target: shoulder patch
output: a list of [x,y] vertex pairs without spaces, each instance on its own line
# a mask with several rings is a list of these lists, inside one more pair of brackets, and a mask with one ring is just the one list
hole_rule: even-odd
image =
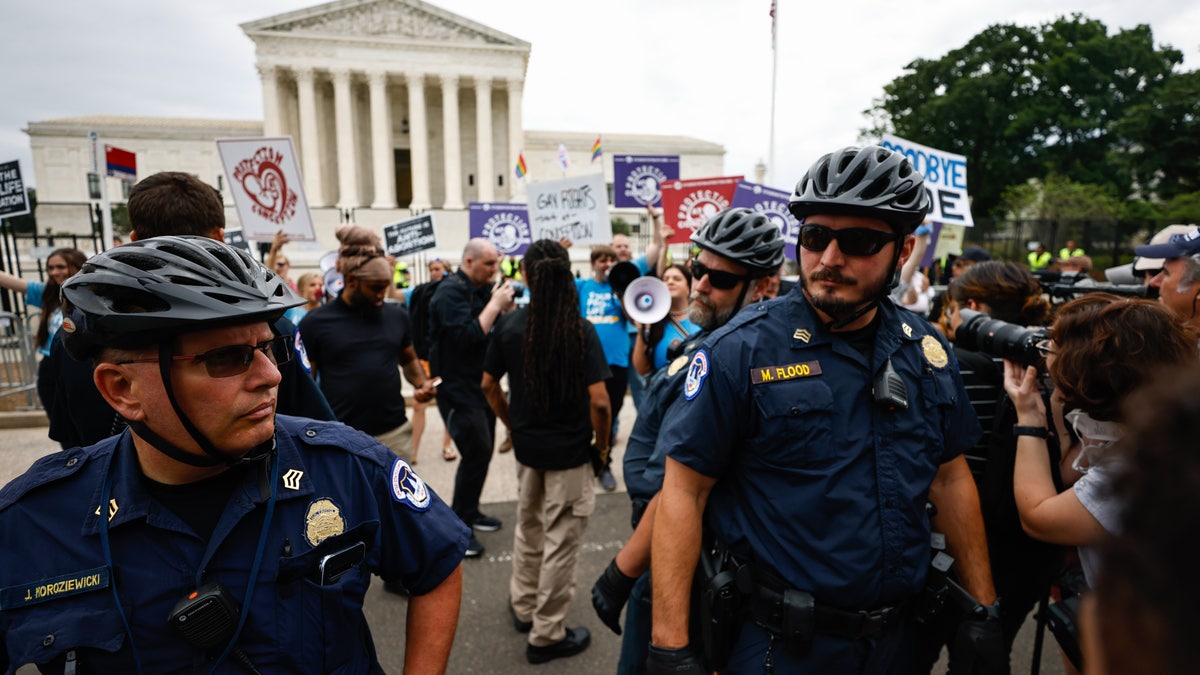
[[397,457],[393,465],[390,476],[390,492],[394,500],[416,511],[422,512],[427,510],[432,502],[432,496],[425,483],[403,459]]
[[685,398],[690,401],[696,397],[701,390],[703,383],[709,372],[709,359],[706,349],[699,349],[693,357],[689,366],[684,389]]

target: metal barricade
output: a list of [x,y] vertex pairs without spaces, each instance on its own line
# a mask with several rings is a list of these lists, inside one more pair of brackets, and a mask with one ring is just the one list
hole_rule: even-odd
[[9,312],[0,312],[0,398],[14,396],[20,397],[15,405],[22,409],[35,409],[41,407],[36,392],[37,368],[37,354],[28,326],[36,324],[38,314],[34,312],[30,313],[29,323],[19,315]]

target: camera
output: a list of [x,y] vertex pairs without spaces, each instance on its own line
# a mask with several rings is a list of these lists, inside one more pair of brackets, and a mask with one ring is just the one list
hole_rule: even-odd
[[1043,327],[1027,328],[992,318],[981,312],[962,308],[959,312],[964,321],[955,331],[955,344],[964,348],[1011,360],[1024,366],[1037,366],[1042,362],[1043,355],[1036,345],[1047,337],[1047,329]]

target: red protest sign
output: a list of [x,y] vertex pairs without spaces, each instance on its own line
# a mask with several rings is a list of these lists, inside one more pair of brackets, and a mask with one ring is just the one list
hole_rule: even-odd
[[668,244],[687,243],[694,232],[710,218],[720,211],[730,207],[738,183],[742,180],[742,176],[732,176],[687,180],[666,181],[661,186],[664,223],[675,229],[675,233],[667,242]]

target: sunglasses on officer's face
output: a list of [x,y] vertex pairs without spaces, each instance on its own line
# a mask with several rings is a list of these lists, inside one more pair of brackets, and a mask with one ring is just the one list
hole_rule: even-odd
[[710,286],[720,290],[730,290],[734,288],[741,282],[748,279],[749,277],[726,271],[710,268],[702,263],[697,259],[693,259],[690,264],[691,275],[694,283],[698,283],[704,276],[708,276]]
[[[172,355],[172,361],[194,361],[203,363],[209,377],[218,379],[239,375],[247,371],[253,361],[255,352],[261,352],[276,365],[286,364],[290,361],[292,354],[292,336],[284,335],[253,345],[232,345],[218,348],[196,355]],[[116,365],[139,363],[158,363],[158,357],[117,361]]]
[[850,228],[837,230],[814,224],[804,224],[800,227],[798,240],[801,247],[814,252],[822,252],[827,248],[830,242],[836,239],[840,251],[844,254],[852,256],[870,256],[876,254],[887,244],[901,238],[897,233],[880,231],[867,228]]

